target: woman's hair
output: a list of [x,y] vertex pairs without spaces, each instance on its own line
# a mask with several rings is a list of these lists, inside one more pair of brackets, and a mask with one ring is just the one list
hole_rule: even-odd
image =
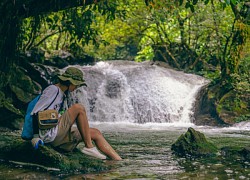
[[63,81],[62,80],[58,78],[60,83],[61,84],[66,86],[69,87],[71,83],[69,80]]

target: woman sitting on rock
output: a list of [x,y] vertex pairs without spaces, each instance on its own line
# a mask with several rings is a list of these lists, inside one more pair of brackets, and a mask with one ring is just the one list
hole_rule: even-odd
[[[86,146],[81,150],[82,153],[101,159],[106,159],[106,156],[114,160],[121,160],[121,158],[105,139],[102,134],[98,129],[94,128],[90,128],[87,117],[85,108],[80,104],[75,104],[68,108],[65,112],[61,111],[61,106],[65,98],[65,92],[69,91],[70,92],[74,91],[77,88],[84,85],[86,86],[82,71],[74,67],[69,67],[63,74],[58,76],[59,82],[58,84],[48,86],[43,92],[39,100],[35,106],[31,114],[35,114],[49,106],[47,109],[54,109],[58,111],[59,115],[59,123],[55,127],[48,129],[43,130],[39,129],[39,138],[35,138],[32,140],[33,144],[41,139],[45,143],[49,143],[53,146],[68,151],[72,151],[82,140]],[[93,146],[92,139],[97,147],[97,148]],[[102,154],[96,149],[98,148],[103,154]],[[76,127],[72,125],[76,123]]]

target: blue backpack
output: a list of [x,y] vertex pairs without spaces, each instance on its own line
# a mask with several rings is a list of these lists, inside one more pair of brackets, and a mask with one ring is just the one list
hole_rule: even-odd
[[[31,102],[29,102],[25,117],[22,133],[21,135],[22,139],[26,140],[30,140],[34,137],[35,127],[32,126],[38,126],[36,122],[33,121],[33,115],[32,117],[31,113],[33,110],[41,95],[40,93],[38,96],[34,98]],[[45,110],[54,102],[56,98],[59,93],[59,89],[58,87],[58,91],[54,99],[46,109],[45,107]]]
[[42,94],[40,94],[29,103],[28,106],[25,117],[25,119],[23,127],[22,133],[21,135],[22,139],[26,140],[30,140],[32,139],[34,134],[33,131],[33,118],[31,114],[31,113],[39,99],[41,95]]

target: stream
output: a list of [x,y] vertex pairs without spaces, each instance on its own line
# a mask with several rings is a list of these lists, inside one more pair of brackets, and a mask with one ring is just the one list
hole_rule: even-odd
[[[71,94],[69,100],[70,104],[76,103],[80,103],[84,105],[86,109],[91,127],[95,127],[102,131],[105,137],[123,159],[122,161],[105,160],[104,162],[111,167],[111,170],[96,174],[95,173],[85,174],[78,172],[71,174],[55,171],[46,171],[38,167],[34,168],[27,168],[20,164],[0,165],[0,179],[141,179],[167,179],[208,180],[243,179],[250,180],[250,162],[246,162],[239,159],[231,159],[228,161],[221,156],[197,159],[193,159],[179,158],[172,154],[171,145],[177,140],[180,135],[185,133],[189,127],[204,133],[208,140],[220,148],[226,146],[233,146],[236,144],[241,147],[249,147],[250,143],[250,122],[238,124],[233,127],[222,128],[194,125],[194,104],[198,93],[201,88],[209,83],[209,81],[199,76],[188,74],[182,72],[153,65],[149,63],[139,63],[123,61],[115,62],[100,62],[93,66],[76,66],[84,71],[87,87],[78,88],[75,92]],[[84,144],[79,144],[78,148],[82,148]]]
[[[211,179],[215,180],[236,179],[250,179],[250,163],[235,159],[230,159],[229,163],[226,159],[213,157],[202,159],[189,159],[177,157],[171,153],[171,145],[176,141],[179,136],[187,131],[187,128],[191,126],[205,135],[209,141],[214,143],[219,147],[230,145],[232,146],[236,143],[243,147],[249,146],[250,134],[250,130],[242,127],[222,128],[195,126],[190,124],[181,127],[174,124],[144,124],[142,125],[130,123],[91,123],[91,126],[100,129],[108,141],[117,151],[123,159],[122,161],[105,160],[104,163],[111,167],[111,170],[99,173],[82,174],[80,171],[73,174],[68,174],[64,172],[52,171],[46,171],[40,168],[26,168],[21,165],[0,165],[0,179],[167,179],[172,180],[176,179],[199,180],[203,179],[206,180]],[[81,143],[78,148],[84,147]]]

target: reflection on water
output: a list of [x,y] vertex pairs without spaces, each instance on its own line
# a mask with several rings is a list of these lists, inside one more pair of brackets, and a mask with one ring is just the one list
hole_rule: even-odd
[[[95,123],[90,126],[99,128],[107,139],[123,158],[123,161],[114,161],[108,160],[104,162],[113,167],[110,171],[97,174],[92,173],[92,174],[71,174],[63,175],[63,171],[60,175],[55,175],[50,172],[42,172],[38,170],[24,170],[23,167],[15,168],[1,168],[0,173],[0,179],[12,177],[8,179],[23,179],[22,177],[28,177],[24,179],[31,179],[34,177],[37,179],[106,179],[188,179],[215,179],[250,179],[250,162],[243,162],[238,159],[232,159],[229,161],[221,157],[212,157],[208,159],[188,159],[175,157],[170,150],[171,146],[181,134],[185,133],[190,125],[179,127],[169,124],[161,124],[153,126],[150,124],[139,125],[135,124],[109,123]],[[249,146],[250,134],[250,130],[246,130],[223,128],[200,127],[192,126],[197,130],[205,134],[209,141],[215,142],[217,146],[232,145],[236,142],[244,147]],[[11,174],[7,173],[11,170]]]

